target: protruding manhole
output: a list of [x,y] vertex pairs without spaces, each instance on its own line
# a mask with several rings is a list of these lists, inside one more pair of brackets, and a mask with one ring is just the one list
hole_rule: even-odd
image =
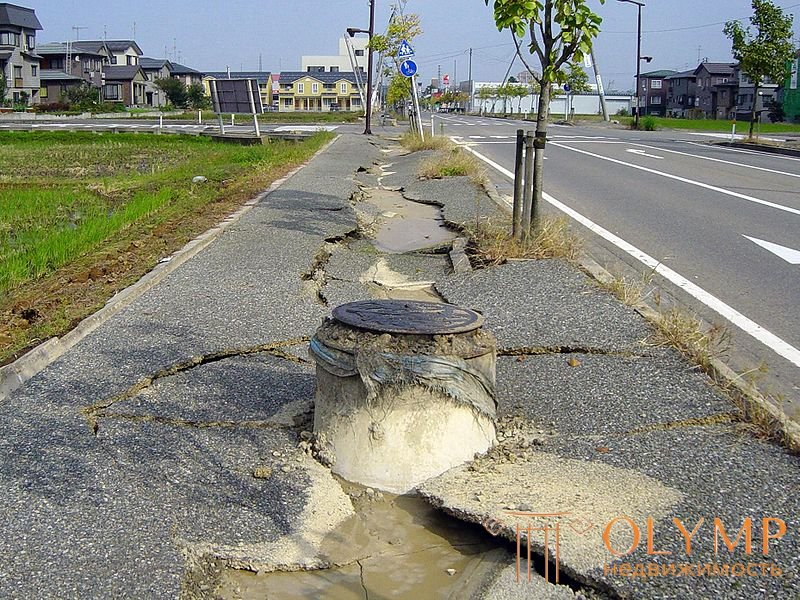
[[346,304],[333,310],[334,319],[326,319],[311,341],[310,352],[317,365],[317,382],[314,430],[331,458],[333,471],[348,480],[397,493],[405,493],[420,483],[472,458],[476,452],[485,452],[495,441],[496,400],[495,393],[496,339],[482,327],[483,317],[474,311],[449,305],[418,301],[376,300]]
[[341,323],[373,332],[424,335],[440,335],[470,332],[481,327],[484,321],[483,316],[472,310],[448,304],[418,301],[390,300],[368,300],[345,304],[335,308],[332,313],[333,317]]

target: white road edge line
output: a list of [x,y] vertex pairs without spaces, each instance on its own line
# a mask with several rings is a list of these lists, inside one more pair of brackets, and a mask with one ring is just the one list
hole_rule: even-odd
[[728,190],[719,187],[649,168],[579,149],[570,147],[558,142],[551,142],[551,145],[564,149],[625,166],[685,183],[720,193],[794,214],[800,215],[800,210]]
[[[734,148],[722,146],[714,146],[726,151],[746,154],[779,159],[800,162],[800,158],[778,154],[772,153],[768,153],[761,151],[748,150],[739,148]],[[708,148],[708,144],[697,142],[687,141],[684,143],[691,145]]]
[[741,163],[699,155],[673,150],[666,149],[639,143],[632,143],[631,145],[639,146],[643,148],[685,156],[721,163],[727,164],[748,169],[752,169],[796,178],[800,178],[800,174],[790,173],[782,171]]
[[[556,199],[547,193],[543,193],[543,198],[550,204],[604,239],[613,244],[683,290],[727,320],[796,366],[800,367],[800,351],[719,299],[652,257]],[[513,181],[513,173],[487,157],[466,146],[466,150]]]

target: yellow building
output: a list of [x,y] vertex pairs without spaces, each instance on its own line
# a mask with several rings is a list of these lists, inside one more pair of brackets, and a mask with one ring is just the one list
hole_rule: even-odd
[[354,72],[300,72],[281,72],[279,82],[279,111],[284,112],[303,111],[318,112],[341,111],[363,111],[363,101],[356,82],[356,78]]

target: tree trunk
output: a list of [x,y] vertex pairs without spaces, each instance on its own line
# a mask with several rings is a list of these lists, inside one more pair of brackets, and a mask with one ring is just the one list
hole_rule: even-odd
[[758,97],[759,83],[755,81],[752,107],[750,124],[748,140],[753,140],[753,134],[755,121],[757,117],[757,107]]
[[534,144],[533,192],[531,212],[531,230],[535,231],[538,226],[539,210],[541,203],[543,191],[543,178],[544,158],[549,112],[549,107],[552,88],[552,84],[547,83],[542,85],[538,107],[536,131],[536,138]]

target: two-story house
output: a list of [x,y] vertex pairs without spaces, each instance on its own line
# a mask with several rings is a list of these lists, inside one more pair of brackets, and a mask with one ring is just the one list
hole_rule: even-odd
[[749,122],[752,116],[752,111],[755,103],[756,117],[757,121],[761,120],[762,113],[766,113],[772,103],[776,100],[777,96],[778,84],[775,83],[768,79],[762,82],[759,87],[757,93],[754,84],[737,66],[734,72],[735,78],[737,81],[737,90],[735,102],[735,114],[737,119]]
[[158,87],[155,83],[157,80],[170,78],[172,65],[169,60],[144,57],[140,57],[139,61],[139,65],[145,74],[147,80],[145,86],[145,105],[155,107],[164,107],[168,102],[166,96]]
[[170,71],[171,77],[180,81],[188,87],[195,84],[202,84],[203,80],[203,73],[181,64],[171,61],[170,64],[171,66]]
[[[36,32],[43,29],[33,9],[23,7],[7,3],[0,3],[0,74],[6,81],[6,97],[15,103],[38,104],[40,87],[40,58],[36,51]],[[5,98],[0,98],[1,103]]]
[[676,73],[666,78],[667,84],[667,115],[676,118],[696,118],[698,111],[695,106],[696,100],[696,78],[693,70]]
[[361,96],[356,83],[356,75],[352,72],[284,72],[280,73],[279,108],[280,112],[305,111],[354,111],[361,110],[363,106]]
[[738,82],[735,73],[736,63],[721,63],[703,62],[694,71],[696,79],[696,105],[702,117],[712,119],[727,119],[733,116],[736,99],[736,89]]
[[36,52],[41,56],[40,67],[40,77],[41,81],[40,96],[41,103],[60,102],[69,89],[85,82],[94,87],[100,88],[102,84],[102,74],[103,66],[108,59],[108,53],[102,48],[98,50],[91,46],[82,46],[80,42],[54,42],[39,45]]
[[658,70],[640,74],[639,83],[640,89],[639,94],[640,102],[642,106],[642,114],[647,115],[663,116],[666,114],[668,94],[668,77],[676,74],[676,71],[670,70]]

